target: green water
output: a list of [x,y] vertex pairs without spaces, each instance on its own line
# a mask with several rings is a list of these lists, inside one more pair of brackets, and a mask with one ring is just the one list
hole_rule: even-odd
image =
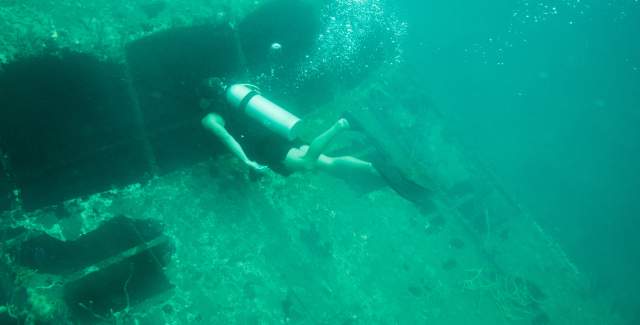
[[559,241],[572,257],[592,277],[597,293],[614,298],[617,308],[637,318],[640,257],[640,243],[637,236],[640,212],[640,75],[640,42],[636,39],[640,26],[640,2],[631,0],[599,1],[503,1],[482,2],[436,1],[400,1],[409,23],[410,42],[407,47],[411,62],[419,69],[425,87],[432,92],[435,105],[446,114],[467,147],[477,152],[495,171],[504,184],[536,215],[537,220]]
[[[0,3],[0,324],[636,324],[640,323],[640,240],[637,235],[640,199],[640,6],[637,0],[489,1],[433,0],[174,0],[8,1]],[[302,171],[285,177],[277,173],[253,174],[220,140],[202,128],[201,119],[208,113],[233,109],[209,83],[214,79],[228,83],[254,83],[265,96],[301,117],[301,140],[310,142],[347,112],[353,128],[339,132],[324,153],[328,155],[352,155],[373,162],[378,171],[330,173]]]

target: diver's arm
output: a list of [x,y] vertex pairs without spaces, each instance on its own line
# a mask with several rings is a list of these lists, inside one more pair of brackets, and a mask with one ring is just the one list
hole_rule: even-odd
[[240,159],[247,165],[257,170],[262,170],[268,168],[249,159],[242,147],[230,133],[224,128],[224,120],[218,114],[210,113],[203,118],[201,122],[204,128],[212,133],[220,139],[223,143],[234,155]]

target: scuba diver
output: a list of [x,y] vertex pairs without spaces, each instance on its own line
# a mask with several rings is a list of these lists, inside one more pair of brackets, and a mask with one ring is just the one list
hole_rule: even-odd
[[294,172],[318,169],[329,172],[363,172],[375,175],[376,172],[371,163],[351,156],[330,157],[324,154],[325,150],[336,135],[350,127],[349,122],[344,118],[339,119],[328,129],[311,141],[308,145],[299,140],[297,136],[297,127],[300,119],[262,96],[254,86],[243,84],[236,84],[226,87],[216,79],[211,79],[206,82],[212,87],[224,91],[228,104],[221,107],[218,111],[208,113],[202,120],[203,127],[218,138],[233,154],[254,171],[263,172],[269,169],[286,177]]
[[[357,173],[382,180],[404,198],[422,207],[430,207],[430,191],[406,177],[385,155],[382,147],[369,132],[365,130],[355,117],[347,113],[326,130],[307,144],[299,140],[297,132],[300,119],[291,113],[262,96],[256,87],[248,84],[235,84],[227,86],[217,78],[210,78],[204,84],[207,97],[217,98],[226,97],[226,104],[215,105],[219,108],[216,112],[210,112],[201,120],[203,128],[219,139],[230,152],[238,158],[252,170],[261,173],[271,170],[283,176],[288,176],[295,172],[317,170],[339,175],[351,175]],[[377,157],[371,162],[351,156],[341,156],[335,157],[326,155],[325,151],[332,140],[340,133],[349,129],[361,132],[368,138],[377,152]]]

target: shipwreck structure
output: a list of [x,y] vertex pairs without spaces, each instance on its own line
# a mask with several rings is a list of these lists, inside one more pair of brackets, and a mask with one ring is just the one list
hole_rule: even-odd
[[[384,16],[378,0],[362,14],[370,18],[348,26],[341,19],[353,13],[341,1],[121,0],[113,1],[3,1],[0,12],[0,323],[218,324],[231,323],[344,324],[504,323],[515,324],[616,324],[603,305],[589,298],[587,281],[533,219],[493,178],[491,171],[457,145],[436,109],[429,104],[428,89],[411,86],[411,69],[392,54],[398,42],[380,31],[400,31],[402,26],[372,18]],[[212,76],[258,83],[277,100],[304,117],[304,135],[317,134],[347,108],[364,118],[383,144],[408,175],[433,190],[430,209],[418,208],[384,187],[362,189],[357,184],[323,175],[280,177],[271,174],[255,182],[199,126],[200,117],[216,103],[204,102],[199,91],[202,80]],[[337,143],[336,152],[344,148],[368,150],[356,133]],[[335,72],[316,59],[331,52],[330,62],[359,67]],[[350,29],[359,41],[347,44],[339,39],[340,28]],[[270,50],[274,42],[283,48],[276,58]]]

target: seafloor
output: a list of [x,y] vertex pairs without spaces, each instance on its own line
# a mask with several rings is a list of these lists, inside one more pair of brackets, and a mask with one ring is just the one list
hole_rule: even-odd
[[[198,130],[198,110],[174,112],[176,105],[191,105],[190,83],[202,57],[230,60],[204,69],[233,73],[226,63],[239,61],[218,52],[238,50],[225,42],[244,19],[268,4],[296,8],[296,1],[173,1],[2,1],[0,5],[0,115],[1,190],[6,193],[1,201],[0,324],[75,324],[79,323],[154,324],[617,324],[605,303],[591,299],[587,280],[525,210],[502,189],[489,170],[456,143],[438,112],[428,102],[428,92],[410,81],[410,66],[380,64],[358,82],[305,111],[304,135],[318,134],[348,108],[363,120],[407,174],[432,190],[431,205],[417,207],[387,187],[321,174],[299,174],[284,178],[273,173],[256,179]],[[333,147],[334,152],[369,150],[355,132],[348,132]],[[189,62],[171,62],[185,54],[171,54],[174,45],[203,52],[189,57]],[[214,35],[215,47],[199,46],[202,35]]]

